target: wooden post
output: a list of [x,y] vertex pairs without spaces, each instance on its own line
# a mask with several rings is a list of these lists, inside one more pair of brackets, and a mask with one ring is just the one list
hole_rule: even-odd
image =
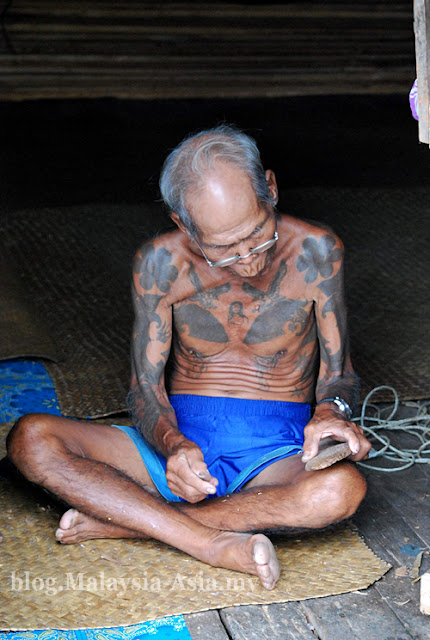
[[414,0],[414,23],[417,75],[418,85],[418,104],[419,126],[419,141],[430,145],[430,0]]
[[420,604],[420,609],[421,613],[425,614],[430,615],[430,571],[421,576]]

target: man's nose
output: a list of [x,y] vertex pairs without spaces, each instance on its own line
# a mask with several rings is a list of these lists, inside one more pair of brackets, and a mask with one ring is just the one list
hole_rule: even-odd
[[252,261],[253,256],[251,252],[251,249],[247,243],[243,243],[237,247],[237,252],[240,256],[240,261],[245,264],[246,264]]

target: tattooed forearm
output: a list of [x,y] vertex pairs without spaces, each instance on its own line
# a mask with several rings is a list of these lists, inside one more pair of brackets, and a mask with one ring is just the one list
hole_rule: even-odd
[[318,381],[316,389],[316,401],[318,402],[324,398],[340,396],[341,398],[345,399],[354,411],[358,405],[360,394],[360,381],[358,376],[352,371],[336,377],[324,378]]
[[340,346],[338,350],[333,353],[330,340],[326,339],[322,333],[319,326],[317,330],[320,349],[320,359],[322,364],[323,372],[321,374],[321,367],[316,389],[316,399],[318,401],[325,397],[332,397],[338,395],[346,400],[352,408],[357,405],[359,398],[359,379],[353,370],[349,357],[349,343],[346,325],[346,321],[345,312],[339,311],[335,313],[337,320],[337,328],[340,339]]
[[134,424],[137,426],[142,434],[151,444],[156,445],[154,435],[156,426],[162,415],[166,417],[172,428],[176,428],[176,420],[174,411],[170,404],[164,405],[159,401],[153,388],[148,384],[144,383],[140,385],[135,384],[131,389],[128,395],[127,400],[128,408]]
[[320,276],[324,279],[316,286],[320,292],[317,296],[317,331],[320,350],[320,371],[315,392],[317,401],[327,397],[341,396],[353,407],[357,404],[359,397],[359,380],[352,367],[349,355],[349,345],[343,287],[343,247],[334,235],[326,234],[319,241],[312,237],[305,239],[302,245],[304,250],[297,260],[296,265],[299,271],[305,272],[305,282],[312,283]]

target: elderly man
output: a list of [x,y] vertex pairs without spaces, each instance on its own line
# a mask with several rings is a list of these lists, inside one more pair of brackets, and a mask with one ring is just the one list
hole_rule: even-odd
[[280,572],[274,548],[264,532],[320,529],[353,515],[365,493],[365,482],[355,466],[345,460],[321,471],[305,471],[305,462],[316,456],[321,440],[329,437],[349,443],[352,461],[364,458],[370,447],[360,428],[350,421],[358,384],[349,359],[342,279],[343,244],[328,228],[276,212],[278,194],[274,172],[263,169],[255,142],[237,129],[221,126],[188,138],[168,156],[161,177],[161,192],[177,229],[159,236],[142,246],[136,255],[133,272],[133,297],[136,316],[133,334],[130,407],[135,427],[108,426],[37,414],[22,417],[14,427],[8,441],[9,456],[28,480],[39,484],[74,507],[62,516],[56,536],[61,543],[74,543],[90,538],[155,537],[209,564],[258,575],[263,587],[273,589]]

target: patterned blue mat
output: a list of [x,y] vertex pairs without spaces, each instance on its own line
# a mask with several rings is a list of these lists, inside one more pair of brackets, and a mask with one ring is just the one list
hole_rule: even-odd
[[51,630],[24,632],[0,633],[0,640],[138,640],[151,637],[154,640],[191,640],[191,637],[186,626],[183,616],[174,616],[127,627],[103,629],[96,629],[61,631]]
[[42,363],[23,359],[0,361],[0,422],[6,422],[18,419],[23,414],[34,412],[40,412],[61,415],[53,384],[51,379]]
[[[26,413],[39,412],[61,415],[53,384],[51,379],[44,366],[39,362],[21,359],[0,362],[0,422],[7,422],[15,420]],[[192,640],[182,616],[174,616],[125,627],[102,629],[72,630],[66,631],[53,630],[0,633],[0,640],[137,640],[150,637],[154,640]]]

